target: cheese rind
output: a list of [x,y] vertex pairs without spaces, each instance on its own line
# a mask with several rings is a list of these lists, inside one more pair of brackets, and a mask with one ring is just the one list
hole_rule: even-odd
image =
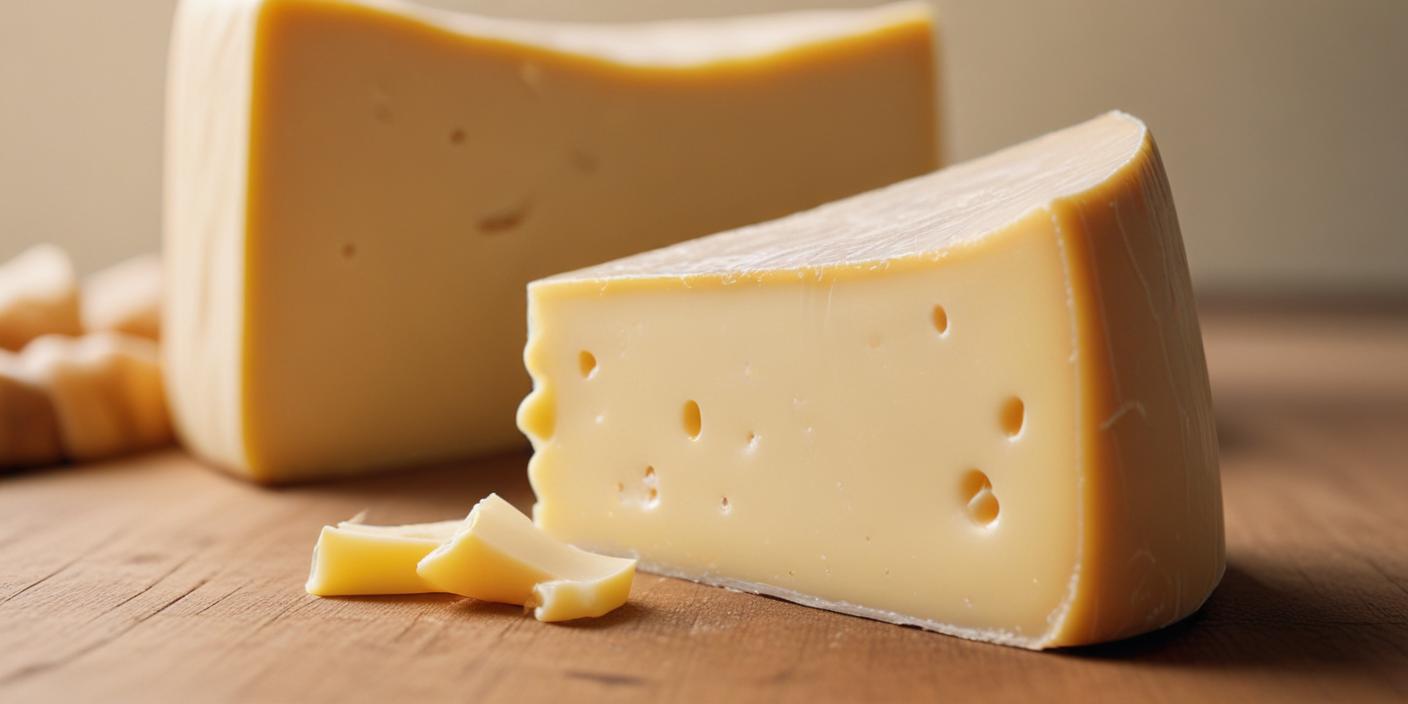
[[47,334],[80,335],[78,286],[72,265],[66,253],[58,247],[45,244],[32,247],[0,266],[0,350],[19,351],[32,340]]
[[318,596],[382,595],[424,593],[437,591],[417,574],[416,565],[438,546],[451,538],[462,521],[454,520],[441,522],[395,526],[374,526],[353,522],[344,522],[323,528],[314,549],[313,562],[305,588],[308,593]]
[[187,446],[216,464],[259,481],[283,481],[429,461],[518,445],[512,410],[529,386],[520,369],[525,282],[552,273],[794,211],[931,170],[938,162],[931,18],[922,4],[642,26],[546,25],[474,18],[387,1],[185,0],[178,10],[170,66],[165,244],[169,279],[164,345],[174,413]]
[[555,540],[535,527],[530,519],[495,494],[478,503],[455,536],[425,557],[416,568],[422,578],[437,590],[494,602],[524,605],[541,621],[561,621],[605,615],[626,602],[635,570],[635,560],[595,555]]
[[1142,122],[1114,113],[988,157],[800,214],[530,284],[530,337],[524,357],[536,387],[520,408],[519,422],[537,450],[530,464],[538,526],[560,538],[600,552],[638,557],[647,569],[967,637],[1038,649],[1123,638],[1168,624],[1196,610],[1217,583],[1224,567],[1221,503],[1210,393],[1176,216],[1156,148]]

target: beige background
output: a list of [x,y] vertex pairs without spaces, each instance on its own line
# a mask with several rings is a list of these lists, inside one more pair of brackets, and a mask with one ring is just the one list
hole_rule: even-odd
[[[1401,0],[936,0],[944,33],[946,137],[951,157],[965,159],[1118,106],[1150,121],[1166,157],[1196,280],[1204,293],[1408,292],[1408,81],[1408,2]],[[0,0],[0,259],[41,240],[67,245],[85,271],[158,244],[162,86],[166,36],[175,0]],[[498,14],[600,20],[719,14],[767,9],[863,3],[821,0],[438,0],[434,4]]]

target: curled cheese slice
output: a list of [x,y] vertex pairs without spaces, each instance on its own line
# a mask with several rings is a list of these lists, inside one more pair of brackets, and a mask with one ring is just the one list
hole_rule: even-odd
[[462,522],[458,520],[396,526],[375,526],[363,524],[354,520],[323,528],[315,547],[310,575],[306,585],[308,593],[319,596],[371,595],[424,593],[435,591],[416,572],[417,563],[437,547],[450,539]]
[[492,494],[477,504],[452,538],[429,553],[416,568],[420,576],[437,590],[494,602],[526,605],[539,621],[563,621],[603,615],[626,603],[636,567],[636,560],[595,555],[554,539],[535,526],[530,519],[496,494]]

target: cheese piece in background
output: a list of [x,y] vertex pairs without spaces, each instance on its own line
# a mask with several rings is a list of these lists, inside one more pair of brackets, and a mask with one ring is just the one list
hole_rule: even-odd
[[636,25],[550,24],[473,17],[388,0],[329,2],[290,0],[184,0],[177,13],[169,67],[164,241],[168,291],[163,346],[174,417],[186,445],[204,459],[260,482],[278,482],[426,462],[520,445],[513,410],[530,385],[520,366],[528,280],[795,211],[933,170],[938,160],[932,18],[924,4]]
[[129,259],[92,275],[84,282],[82,289],[81,316],[83,329],[90,332],[110,331],[123,333],[159,341],[162,291],[162,263],[157,255],[144,255]]
[[26,373],[17,355],[0,349],[0,469],[6,469],[56,464],[63,460],[62,446],[57,419],[53,404],[44,388]]
[[30,341],[44,334],[80,335],[78,284],[71,262],[63,250],[53,245],[42,244],[34,246],[0,266],[0,349],[18,351]]
[[53,405],[65,456],[76,461],[96,460],[163,446],[172,442],[173,435],[166,407],[156,344],[149,340],[116,333],[92,333],[81,337],[45,336],[31,342],[18,359],[23,373],[45,392]]
[[462,520],[394,526],[374,526],[352,521],[324,527],[315,546],[312,566],[306,588],[308,593],[319,596],[369,595],[422,593],[435,591],[417,573],[417,564],[435,548],[452,538]]
[[1225,565],[1219,470],[1211,398],[1193,297],[1172,197],[1154,142],[1142,121],[1112,113],[984,158],[785,218],[535,282],[530,287],[530,334],[525,357],[536,387],[520,409],[520,424],[537,448],[530,465],[537,524],[553,536],[594,551],[638,557],[644,569],[940,632],[1029,648],[1079,645],[1128,637],[1173,623],[1198,609],[1219,581]]
[[477,504],[452,539],[435,549],[421,561],[418,570],[421,577],[437,590],[494,602],[525,605],[539,621],[560,621],[603,616],[626,602],[635,571],[635,560],[592,554],[556,540],[540,530],[531,520],[502,498],[492,494]]

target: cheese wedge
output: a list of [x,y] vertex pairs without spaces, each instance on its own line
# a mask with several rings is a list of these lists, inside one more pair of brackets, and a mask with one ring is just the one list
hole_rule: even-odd
[[522,444],[512,413],[530,385],[521,368],[525,283],[535,278],[780,215],[930,171],[938,160],[931,18],[924,4],[633,26],[538,24],[452,14],[388,0],[184,0],[177,14],[169,70],[165,237],[169,292],[163,337],[174,414],[186,444],[205,459],[255,480],[273,482],[438,460]]
[[373,526],[354,521],[347,521],[323,528],[315,547],[310,575],[305,587],[308,593],[320,596],[411,594],[437,591],[416,573],[418,563],[438,546],[452,538],[463,521],[453,520],[441,522],[392,526]]
[[22,374],[45,393],[52,405],[61,437],[64,456],[75,461],[97,460],[164,446],[173,440],[158,361],[157,347],[152,341],[116,333],[93,333],[77,338],[45,336],[30,343],[19,358]]
[[644,569],[961,636],[1032,648],[1085,644],[1131,636],[1172,623],[1199,608],[1224,573],[1224,543],[1216,440],[1208,381],[1185,257],[1170,191],[1154,142],[1139,119],[1114,112],[997,154],[797,215],[534,282],[530,287],[530,335],[525,358],[536,385],[518,420],[537,448],[530,467],[537,525],[558,538],[599,552],[640,557]]
[[494,602],[525,605],[539,621],[560,621],[603,616],[626,602],[635,571],[635,560],[595,555],[553,539],[533,525],[532,521],[502,498],[492,494],[477,504],[454,537],[423,558],[417,569],[420,576],[437,590]]
[[18,351],[32,340],[45,334],[80,335],[78,286],[71,262],[66,253],[56,246],[44,244],[32,247],[0,266],[0,350]]
[[143,255],[127,260],[94,274],[85,281],[82,292],[81,313],[83,329],[90,332],[106,331],[119,332],[158,341],[160,334],[160,317],[162,293],[162,266],[159,256]]

